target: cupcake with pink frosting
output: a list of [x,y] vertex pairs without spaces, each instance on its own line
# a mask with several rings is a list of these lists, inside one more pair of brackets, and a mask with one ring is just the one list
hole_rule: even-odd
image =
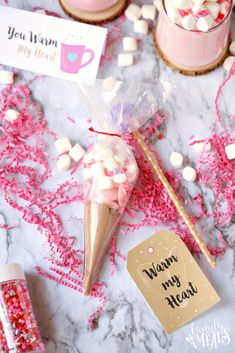
[[185,74],[191,75],[207,73],[222,64],[227,54],[229,42],[230,18],[232,7],[232,0],[165,0],[161,6],[157,26],[154,34],[156,46],[161,57],[173,68]]
[[77,20],[89,23],[99,23],[105,21],[111,20],[119,15],[121,15],[127,5],[127,0],[60,0],[61,5],[66,13],[67,13]]

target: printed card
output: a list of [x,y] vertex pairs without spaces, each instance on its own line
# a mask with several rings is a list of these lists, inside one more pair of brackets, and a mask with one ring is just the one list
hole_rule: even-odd
[[220,299],[216,292],[208,280],[179,236],[168,231],[162,230],[128,252],[128,270],[131,276],[160,321],[167,333],[171,333],[186,324],[218,302]]
[[21,10],[15,9],[8,7],[0,7],[0,33],[1,37],[0,46],[0,63],[6,65],[47,75],[82,83],[91,84],[95,81],[103,49],[105,44],[107,32],[105,28],[85,24]]

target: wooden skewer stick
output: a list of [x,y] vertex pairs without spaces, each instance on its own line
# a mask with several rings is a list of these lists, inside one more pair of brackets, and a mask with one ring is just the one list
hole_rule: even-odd
[[176,208],[192,234],[199,246],[202,252],[213,269],[215,266],[215,262],[206,245],[202,239],[196,228],[192,222],[189,216],[185,210],[173,189],[166,178],[155,157],[153,153],[149,149],[143,138],[139,132],[135,131],[133,134],[146,156],[163,185],[174,204]]

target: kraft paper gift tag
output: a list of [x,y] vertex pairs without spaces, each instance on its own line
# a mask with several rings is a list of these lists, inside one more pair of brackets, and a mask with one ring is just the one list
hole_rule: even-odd
[[167,333],[171,333],[186,324],[218,302],[220,299],[216,292],[208,280],[179,236],[168,231],[162,230],[137,246],[128,252],[128,271],[163,326]]

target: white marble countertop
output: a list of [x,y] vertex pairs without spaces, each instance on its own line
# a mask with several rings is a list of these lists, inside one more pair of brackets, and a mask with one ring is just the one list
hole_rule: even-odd
[[[98,327],[92,331],[87,329],[87,317],[97,305],[96,300],[85,297],[68,288],[60,286],[35,274],[34,265],[45,265],[40,236],[34,226],[24,223],[17,212],[4,203],[2,195],[0,195],[0,223],[17,224],[17,228],[7,231],[0,229],[0,262],[21,262],[26,270],[32,300],[45,344],[47,353],[145,353],[179,352],[184,353],[215,351],[232,353],[235,349],[235,252],[233,246],[218,263],[216,269],[211,271],[204,258],[197,259],[221,297],[220,303],[194,320],[193,324],[188,324],[171,335],[166,334],[127,273],[126,265],[122,260],[118,260],[117,274],[111,279],[108,259],[106,260],[102,277],[108,284],[107,292],[109,300],[98,323]],[[217,88],[226,76],[222,68],[207,75],[193,78],[185,77],[172,71],[161,62],[156,55],[150,33],[141,43],[141,49],[136,55],[136,64],[129,68],[121,69],[117,68],[115,56],[120,52],[121,42],[117,43],[109,50],[114,57],[111,63],[105,62],[99,72],[99,77],[106,77],[112,75],[124,80],[134,77],[150,82],[158,82],[159,79],[169,81],[174,89],[168,108],[170,115],[166,128],[166,137],[158,147],[159,154],[166,168],[169,168],[168,157],[172,150],[179,150],[193,162],[196,156],[189,147],[189,136],[194,135],[202,138],[209,136],[215,116],[213,104]],[[51,78],[44,78],[34,82],[31,86],[35,98],[42,104],[49,126],[60,135],[61,131],[75,141],[81,139],[81,118],[80,105],[75,84]],[[130,236],[118,236],[117,247],[126,255],[128,250],[153,234],[156,229],[149,228]],[[56,0],[47,1],[43,0],[8,0],[8,6],[31,10],[35,5],[59,12],[65,17]],[[60,173],[55,169],[52,184],[66,178],[66,173]],[[192,329],[198,334],[194,347],[187,339]],[[123,32],[127,34],[131,31],[130,24],[126,22],[123,26]],[[82,215],[82,211],[74,207],[69,215]],[[76,124],[72,125],[65,119],[69,116],[76,117]],[[77,237],[82,240],[83,228],[78,224]],[[228,333],[227,340],[217,343],[223,332]],[[22,76],[29,78],[35,75],[21,71]],[[194,190],[186,184],[185,189],[190,195]],[[203,332],[208,333],[207,340],[203,341]],[[235,24],[233,18],[233,28],[235,33]],[[214,329],[209,328],[215,324]]]

